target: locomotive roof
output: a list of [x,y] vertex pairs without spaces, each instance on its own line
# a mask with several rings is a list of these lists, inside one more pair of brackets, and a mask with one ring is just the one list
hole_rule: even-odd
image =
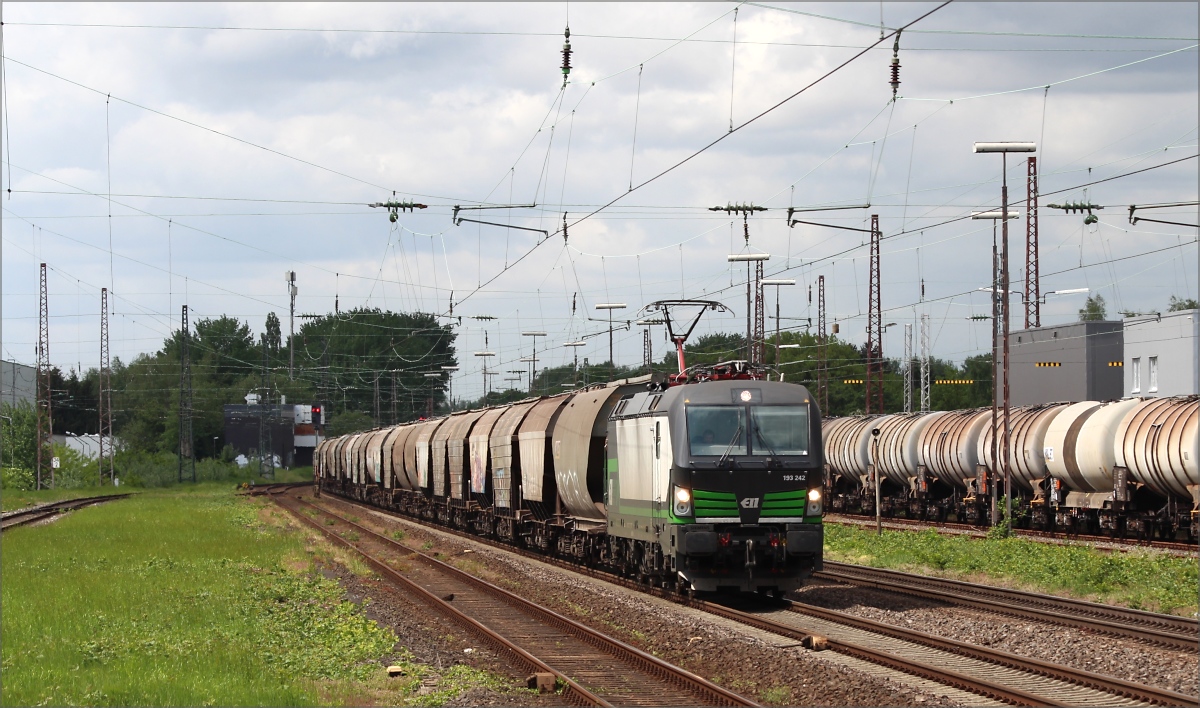
[[740,395],[743,391],[750,391],[754,402],[766,405],[782,405],[807,403],[812,399],[806,386],[793,383],[758,380],[724,380],[678,385],[663,391],[645,391],[625,396],[611,414],[612,418],[632,417],[657,413],[664,414],[673,406],[680,402],[691,405],[728,405],[743,404]]

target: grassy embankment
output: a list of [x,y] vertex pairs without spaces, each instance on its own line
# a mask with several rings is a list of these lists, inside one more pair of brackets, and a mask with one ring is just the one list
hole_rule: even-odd
[[832,560],[1000,585],[1191,617],[1197,614],[1198,563],[1193,559],[1147,550],[1105,553],[1083,544],[1050,544],[1018,538],[975,538],[941,535],[933,531],[886,531],[878,538],[873,530],[831,523],[825,525],[825,558]]
[[[470,687],[495,680],[463,666],[442,673],[437,692],[418,695],[421,680],[432,669],[414,664],[393,633],[363,616],[361,607],[346,601],[338,584],[321,576],[314,568],[337,557],[361,575],[368,570],[304,534],[282,529],[281,514],[264,500],[235,497],[227,483],[144,491],[135,497],[73,513],[51,524],[5,531],[2,541],[2,705],[297,705],[382,703],[438,705]],[[383,670],[387,663],[407,664],[405,679],[387,679]]]

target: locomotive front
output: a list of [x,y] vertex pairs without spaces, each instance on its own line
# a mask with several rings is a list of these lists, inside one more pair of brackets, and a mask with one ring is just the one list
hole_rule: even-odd
[[821,568],[823,540],[822,513],[822,450],[819,412],[805,386],[757,380],[728,380],[679,385],[660,393],[639,394],[620,404],[611,416],[618,450],[609,452],[609,534],[642,540],[660,556],[664,572],[677,574],[679,582],[698,591],[787,592],[800,586],[805,578]]

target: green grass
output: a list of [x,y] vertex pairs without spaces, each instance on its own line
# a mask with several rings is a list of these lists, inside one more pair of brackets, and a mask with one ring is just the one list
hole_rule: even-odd
[[998,582],[1030,590],[1195,617],[1197,610],[1198,566],[1196,560],[1148,550],[1106,553],[1082,544],[1050,544],[1018,538],[976,538],[938,535],[933,529],[918,532],[885,530],[880,538],[873,531],[846,525],[827,523],[825,527],[825,557],[829,560],[933,574],[981,582]]
[[3,577],[0,619],[3,625],[0,700],[5,705],[309,705],[359,701],[383,682],[380,659],[393,652],[396,636],[363,616],[360,607],[345,601],[338,584],[310,571],[313,548],[304,536],[264,521],[266,500],[235,497],[227,483],[146,491],[134,497],[70,514],[49,525],[6,530],[0,543]]

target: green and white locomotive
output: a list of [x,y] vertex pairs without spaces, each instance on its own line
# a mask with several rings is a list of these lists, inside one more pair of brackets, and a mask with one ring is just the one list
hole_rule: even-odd
[[609,419],[605,500],[608,536],[618,549],[616,563],[641,575],[701,591],[732,590],[782,593],[798,588],[813,571],[821,568],[823,539],[822,514],[823,481],[820,415],[805,386],[759,380],[733,372],[731,379],[719,375],[712,380],[629,395],[619,401]]

